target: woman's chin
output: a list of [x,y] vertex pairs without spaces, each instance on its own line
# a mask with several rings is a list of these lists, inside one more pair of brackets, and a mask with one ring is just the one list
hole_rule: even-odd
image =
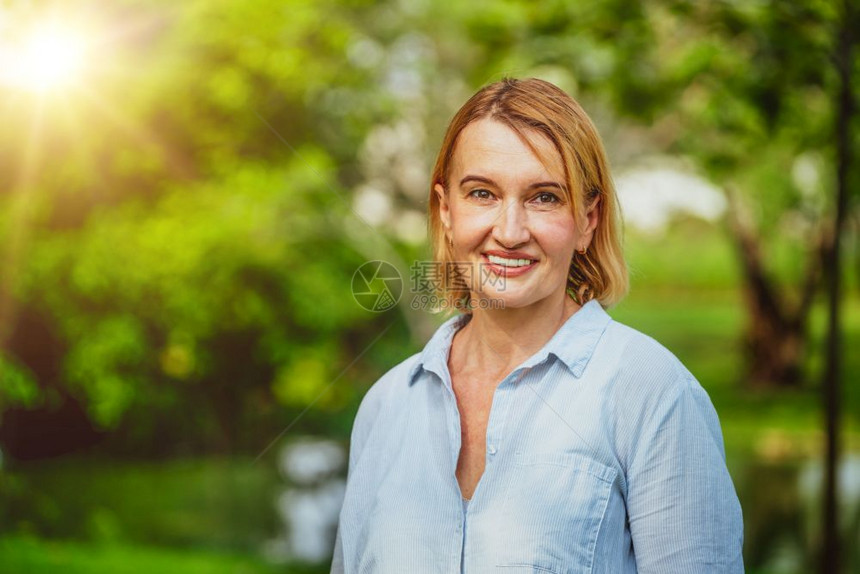
[[532,292],[522,292],[485,290],[474,299],[476,308],[494,310],[508,309],[508,310],[528,307],[539,301]]

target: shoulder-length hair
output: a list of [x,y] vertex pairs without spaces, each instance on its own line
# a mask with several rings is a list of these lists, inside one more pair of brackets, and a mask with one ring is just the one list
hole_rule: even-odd
[[450,122],[433,170],[429,201],[429,229],[435,262],[443,272],[439,282],[440,297],[454,307],[468,311],[469,291],[454,275],[456,267],[440,216],[440,200],[433,188],[438,183],[449,193],[449,170],[459,135],[466,126],[479,119],[489,118],[507,125],[540,157],[539,152],[528,136],[538,133],[549,139],[560,155],[564,166],[566,185],[564,191],[576,222],[583,221],[588,207],[599,198],[599,219],[591,244],[585,253],[575,252],[570,265],[567,293],[581,305],[594,298],[605,308],[620,302],[628,290],[627,268],[622,253],[620,211],[603,144],[593,123],[578,102],[554,84],[534,78],[520,80],[507,78],[481,89],[463,105]]

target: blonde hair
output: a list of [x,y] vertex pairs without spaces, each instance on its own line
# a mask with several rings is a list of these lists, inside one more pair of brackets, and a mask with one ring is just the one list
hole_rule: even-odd
[[455,307],[468,312],[462,303],[469,300],[471,294],[456,275],[456,266],[440,215],[440,200],[433,187],[439,183],[448,194],[449,171],[459,134],[467,126],[477,120],[487,118],[503,123],[515,131],[536,154],[540,155],[528,136],[536,132],[548,138],[560,155],[564,166],[567,199],[576,222],[599,197],[599,218],[591,244],[585,253],[575,252],[570,265],[567,293],[580,305],[594,298],[605,308],[620,302],[628,290],[628,274],[622,251],[620,210],[603,145],[595,127],[581,106],[570,96],[555,85],[543,80],[532,78],[522,80],[506,78],[481,89],[463,105],[450,122],[433,170],[429,202],[429,229],[435,263],[444,271],[439,279],[440,297]]

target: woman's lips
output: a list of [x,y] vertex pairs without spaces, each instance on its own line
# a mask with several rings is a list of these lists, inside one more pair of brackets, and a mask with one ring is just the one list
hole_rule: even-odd
[[498,264],[490,262],[486,254],[482,254],[483,264],[484,268],[495,274],[506,278],[513,277],[517,277],[529,272],[531,270],[538,264],[538,261],[533,261],[528,265],[513,267],[508,267]]

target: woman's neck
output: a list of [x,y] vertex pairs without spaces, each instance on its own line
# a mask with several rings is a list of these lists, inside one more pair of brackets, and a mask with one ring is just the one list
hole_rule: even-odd
[[495,385],[515,367],[530,357],[545,345],[565,322],[571,316],[581,307],[568,296],[564,294],[559,297],[548,298],[528,307],[499,309],[475,309],[468,324],[455,334],[449,358],[449,368],[459,373],[468,374],[470,380]]

